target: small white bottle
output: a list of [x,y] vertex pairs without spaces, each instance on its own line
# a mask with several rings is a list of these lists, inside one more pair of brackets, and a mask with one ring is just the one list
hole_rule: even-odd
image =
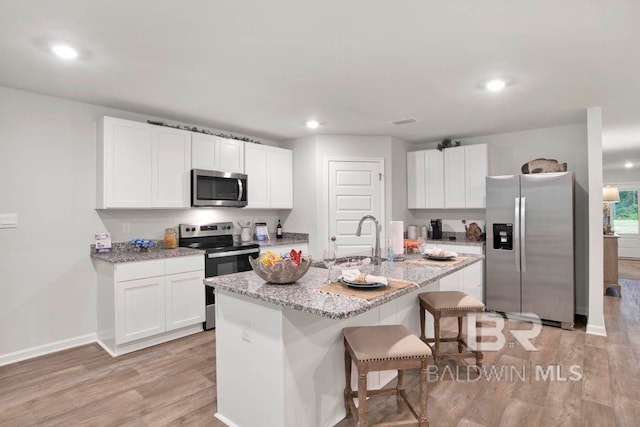
[[391,238],[388,239],[387,248],[387,263],[389,268],[393,268],[394,254]]

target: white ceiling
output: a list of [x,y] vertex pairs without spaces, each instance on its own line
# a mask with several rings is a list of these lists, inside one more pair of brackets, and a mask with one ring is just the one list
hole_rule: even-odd
[[[640,24],[640,1],[539,0],[535,1],[319,0],[186,0],[181,2],[162,0],[40,0],[0,0],[0,85],[6,86],[278,140],[315,133],[336,134],[389,135],[413,142],[482,135],[585,121],[585,108],[603,106],[606,150],[625,150],[640,146]],[[59,59],[48,51],[50,44],[59,40],[81,48],[81,58],[70,63]],[[481,84],[495,76],[509,80],[509,87],[500,94],[486,93]],[[325,124],[315,131],[304,128],[303,121],[314,117]],[[420,122],[394,127],[388,121],[412,117]]]

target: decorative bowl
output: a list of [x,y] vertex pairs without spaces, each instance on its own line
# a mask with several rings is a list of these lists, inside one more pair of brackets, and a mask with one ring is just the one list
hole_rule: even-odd
[[133,244],[136,248],[138,248],[140,252],[148,252],[152,249],[151,248],[155,246],[155,242],[151,240],[145,239],[134,239],[129,242],[129,243]]
[[306,274],[310,267],[312,262],[311,257],[307,256],[303,256],[299,266],[296,266],[295,263],[288,260],[277,262],[272,266],[268,266],[262,263],[260,258],[255,258],[249,257],[249,261],[254,271],[259,277],[272,284],[287,284],[294,283]]

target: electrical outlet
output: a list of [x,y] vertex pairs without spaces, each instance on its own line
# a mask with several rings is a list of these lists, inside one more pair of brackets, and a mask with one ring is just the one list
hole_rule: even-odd
[[18,218],[17,214],[12,213],[9,213],[5,214],[0,214],[0,228],[17,228],[18,226]]
[[250,343],[251,341],[251,323],[248,321],[242,321],[241,324],[241,339],[246,342]]
[[128,234],[129,232],[130,234],[130,223],[122,223],[122,233]]
[[466,223],[466,219],[463,219],[461,220],[463,225],[467,224]]

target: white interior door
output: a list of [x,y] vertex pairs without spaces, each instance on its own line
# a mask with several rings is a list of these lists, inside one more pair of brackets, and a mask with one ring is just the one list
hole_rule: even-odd
[[[368,220],[363,223],[361,237],[356,236],[356,231],[359,220],[365,215],[373,215],[384,227],[382,186],[383,166],[382,160],[345,161],[335,160],[330,160],[328,165],[329,183],[329,236],[336,236],[336,253],[338,257],[350,254],[360,254],[371,255],[375,242],[375,227],[372,221]],[[328,239],[325,246],[329,243]]]

